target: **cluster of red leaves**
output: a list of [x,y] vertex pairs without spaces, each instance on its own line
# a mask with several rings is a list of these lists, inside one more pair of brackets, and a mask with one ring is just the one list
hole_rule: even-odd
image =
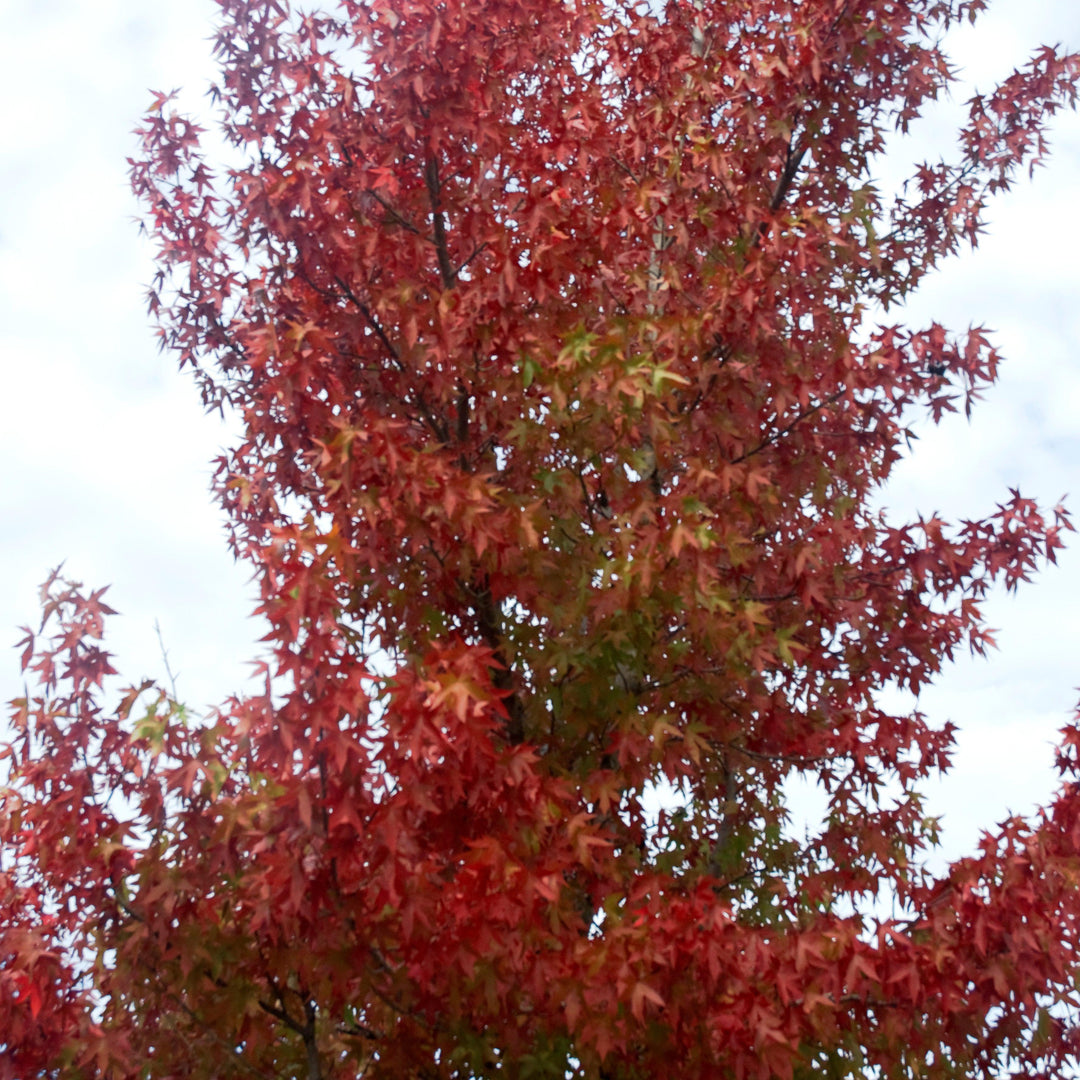
[[[218,178],[201,157],[199,129],[158,96],[132,176],[161,249],[152,300],[166,346],[194,369],[207,403],[237,410],[245,433],[217,472],[235,551],[257,568],[270,647],[265,691],[200,720],[147,684],[104,706],[101,596],[53,579],[41,637],[26,644],[39,692],[16,704],[0,821],[0,1076],[159,1077],[728,1077],[1053,1075],[1072,1067],[1080,861],[1079,728],[1065,733],[1062,794],[1037,822],[1010,821],[940,878],[922,866],[936,826],[923,815],[917,784],[948,764],[952,731],[882,707],[881,687],[921,688],[959,648],[988,646],[978,602],[995,579],[1014,587],[1057,550],[1067,520],[1014,493],[984,521],[895,525],[870,507],[903,447],[912,410],[965,408],[993,378],[998,358],[983,332],[862,326],[867,308],[898,302],[938,260],[978,234],[985,199],[1041,154],[1047,118],[1075,98],[1080,60],[1048,49],[972,107],[955,162],[920,168],[909,196],[887,204],[868,180],[870,157],[949,82],[939,32],[984,7],[980,0],[677,0],[651,5],[571,0],[339,0],[332,12],[294,14],[284,0],[221,0],[222,130],[235,165]],[[785,828],[784,781],[801,771],[830,794],[825,824],[801,844]]]

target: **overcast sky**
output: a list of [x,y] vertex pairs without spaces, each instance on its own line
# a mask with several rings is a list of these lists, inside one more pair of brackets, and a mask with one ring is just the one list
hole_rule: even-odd
[[[165,675],[153,625],[159,621],[184,700],[200,708],[243,688],[261,629],[248,616],[254,602],[246,568],[232,564],[209,493],[210,461],[230,436],[218,418],[204,417],[194,387],[157,348],[144,311],[143,289],[151,276],[150,245],[136,234],[124,160],[136,150],[132,131],[153,89],[185,88],[185,102],[198,109],[213,71],[207,45],[216,7],[203,0],[0,0],[6,47],[0,74],[0,514],[0,645],[15,644],[17,625],[37,620],[36,587],[54,565],[92,586],[111,584],[110,601],[122,614],[111,626],[110,643],[126,681]],[[1064,113],[1055,126],[1049,165],[993,205],[987,239],[932,278],[902,317],[919,326],[935,318],[957,329],[985,323],[1007,359],[1002,378],[970,422],[953,418],[937,430],[925,425],[914,453],[881,499],[899,517],[938,511],[948,519],[986,515],[1013,485],[1046,504],[1071,491],[1080,517],[1080,223],[1076,205],[1080,172],[1080,118]],[[1052,740],[1076,704],[1080,679],[1080,541],[1077,537],[1060,562],[1015,597],[995,596],[987,608],[1001,648],[989,661],[962,661],[924,694],[920,706],[937,720],[953,719],[961,729],[955,772],[931,792],[931,810],[944,815],[946,852],[970,851],[980,831],[1012,810],[1028,812],[1052,791]],[[978,28],[955,36],[954,56],[971,83],[984,90],[1040,44],[1062,42],[1080,50],[1080,5],[1074,0],[996,0]],[[945,149],[966,90],[962,86],[899,153],[919,157],[917,146]],[[0,648],[0,692],[5,700],[21,692],[16,653]],[[883,176],[899,176],[895,165],[882,165]]]

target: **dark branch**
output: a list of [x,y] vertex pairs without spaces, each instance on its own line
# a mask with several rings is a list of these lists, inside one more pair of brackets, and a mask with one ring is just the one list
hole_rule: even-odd
[[[360,300],[340,277],[335,276],[335,280],[345,296],[361,313],[386,350],[397,369],[404,374],[413,374],[401,359],[400,354],[389,339],[382,327],[368,306]],[[416,404],[428,426],[441,442],[447,443],[449,439],[446,424],[432,412],[425,399],[422,391],[418,388],[413,391],[416,399]]]
[[444,215],[441,204],[441,185],[438,170],[438,164],[434,155],[429,153],[425,167],[425,180],[430,200],[436,251],[442,284],[447,289],[452,288],[457,280],[448,248]]
[[812,406],[808,407],[798,414],[789,424],[773,433],[752,449],[732,459],[730,464],[738,464],[757,454],[786,436],[800,423],[822,409],[838,400],[845,392],[846,388],[842,388],[833,394]]
[[477,588],[459,581],[459,587],[467,598],[474,614],[477,631],[483,640],[491,649],[496,662],[492,671],[492,685],[504,694],[504,705],[508,714],[506,729],[507,739],[514,746],[524,741],[524,707],[514,685],[514,677],[503,643],[498,609],[489,585],[485,583]]
[[367,193],[380,205],[387,214],[387,218],[384,224],[395,224],[426,241],[432,242],[432,237],[423,233],[415,226],[402,216],[375,191],[369,189]]
[[799,169],[809,149],[809,145],[805,145],[796,152],[794,148],[794,139],[788,145],[785,164],[770,203],[770,211],[775,213],[783,203],[792,187]]
[[397,364],[401,365],[400,354],[369,307],[359,299],[345,281],[339,276],[335,275],[335,280],[344,295],[358,310],[389,355]]

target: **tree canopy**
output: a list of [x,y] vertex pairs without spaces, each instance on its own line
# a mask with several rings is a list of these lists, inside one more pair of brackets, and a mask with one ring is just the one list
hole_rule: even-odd
[[[1072,1076],[1080,1043],[1074,1023],[1080,905],[1080,726],[1064,728],[1059,795],[1035,820],[1010,819],[941,874],[925,864],[937,835],[919,785],[950,762],[951,725],[885,706],[883,688],[921,689],[958,650],[990,645],[979,604],[996,580],[1014,588],[1059,549],[1068,518],[1013,491],[982,520],[894,522],[874,507],[917,416],[971,408],[999,363],[988,333],[893,323],[899,305],[941,261],[978,238],[988,198],[1042,158],[1053,112],[1075,103],[1080,57],[1047,47],[970,106],[953,159],[924,164],[895,196],[874,187],[874,159],[954,78],[940,38],[982,0],[344,0],[301,11],[284,0],[220,0],[217,142],[157,94],[131,175],[160,253],[150,300],[166,349],[194,374],[207,405],[235,411],[244,434],[217,464],[216,485],[235,553],[257,574],[268,641],[264,689],[199,718],[150,682],[111,693],[103,595],[53,575],[22,660],[36,683],[14,707],[0,807],[0,1077],[161,1078],[743,1078]],[[801,839],[788,826],[787,780],[800,773],[829,794],[822,826]]]

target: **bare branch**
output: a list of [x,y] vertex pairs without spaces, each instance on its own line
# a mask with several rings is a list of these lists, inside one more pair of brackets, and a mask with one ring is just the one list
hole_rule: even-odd
[[172,699],[175,704],[179,702],[176,682],[176,678],[171,668],[168,653],[165,647],[159,621],[155,619],[154,627],[167,677],[169,681],[172,692]]

